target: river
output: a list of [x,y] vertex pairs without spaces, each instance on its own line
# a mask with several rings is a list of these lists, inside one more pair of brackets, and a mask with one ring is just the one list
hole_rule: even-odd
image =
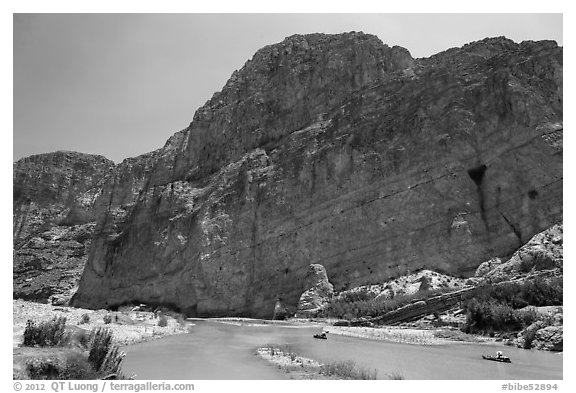
[[[494,344],[478,344],[414,345],[368,340],[329,334],[329,340],[318,340],[311,337],[320,331],[320,327],[302,327],[274,325],[254,326],[239,326],[210,321],[196,321],[191,333],[172,336],[123,348],[127,354],[122,368],[127,375],[136,374],[136,379],[223,380],[252,380],[287,379],[288,375],[254,355],[256,348],[269,343],[288,344],[301,355],[323,362],[339,360],[352,360],[362,366],[377,370],[378,379],[387,379],[390,373],[400,374],[406,379],[468,380],[473,379],[496,380],[562,380],[563,355],[543,351],[525,350]],[[500,363],[483,360],[481,354],[493,354],[500,349],[513,360],[511,364]]]

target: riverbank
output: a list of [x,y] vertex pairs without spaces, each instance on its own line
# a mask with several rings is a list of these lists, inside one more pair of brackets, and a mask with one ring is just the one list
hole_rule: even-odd
[[473,343],[494,342],[493,339],[466,334],[456,330],[450,330],[441,328],[423,329],[396,327],[387,326],[374,328],[370,327],[355,327],[331,326],[326,328],[330,334],[334,334],[358,338],[399,343],[421,345],[440,345],[454,343]]
[[327,331],[331,334],[371,340],[384,341],[397,343],[421,345],[438,345],[454,343],[472,343],[495,342],[495,340],[491,338],[463,333],[456,329],[449,329],[444,327],[432,328],[414,328],[394,326],[368,327],[332,326],[336,320],[324,319],[315,319],[293,318],[281,321],[234,317],[228,317],[226,318],[210,318],[208,320],[230,325],[241,326],[269,326],[271,325],[298,328],[318,327],[318,331]]
[[28,319],[38,323],[65,316],[67,327],[72,327],[89,331],[96,328],[107,328],[112,332],[114,343],[118,345],[128,345],[176,334],[189,332],[186,324],[168,315],[166,317],[166,326],[159,326],[159,318],[155,316],[153,312],[135,311],[124,311],[114,312],[106,310],[91,310],[79,308],[49,305],[16,299],[13,303],[13,348],[17,347],[22,343],[24,330]]

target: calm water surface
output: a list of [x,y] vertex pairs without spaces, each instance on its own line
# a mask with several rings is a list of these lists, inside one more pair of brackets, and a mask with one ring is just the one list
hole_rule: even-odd
[[[333,335],[329,335],[329,340],[318,340],[311,337],[320,331],[320,327],[260,326],[234,326],[211,321],[196,321],[191,333],[169,337],[145,343],[124,347],[127,354],[123,368],[127,374],[136,374],[137,379],[245,380],[288,379],[286,374],[254,355],[257,347],[270,343],[288,344],[301,355],[324,362],[339,360],[353,360],[360,365],[377,370],[378,379],[388,379],[389,373],[399,373],[407,379],[522,379],[527,380],[562,379],[562,355],[543,351],[531,351],[491,344],[456,344],[424,346],[383,342]],[[513,363],[506,364],[482,360],[481,354],[493,354],[499,349],[512,358]]]

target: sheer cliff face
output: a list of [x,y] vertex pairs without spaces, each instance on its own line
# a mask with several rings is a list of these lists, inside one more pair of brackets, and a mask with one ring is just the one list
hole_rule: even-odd
[[100,156],[71,152],[57,152],[26,157],[13,164],[13,232],[14,252],[13,261],[14,295],[21,298],[44,301],[51,297],[56,301],[67,301],[74,291],[87,260],[87,252],[95,225],[96,217],[93,206],[107,175],[114,166],[113,162]]
[[189,128],[172,138],[151,163],[122,214],[116,214],[114,196],[127,191],[118,170],[96,203],[102,213],[74,305],[92,307],[109,307],[132,301],[175,305],[191,315],[232,315],[271,316],[278,298],[294,310],[303,289],[303,279],[310,263],[323,264],[336,290],[385,280],[424,268],[462,275],[471,274],[480,263],[492,257],[509,255],[536,233],[562,220],[562,49],[551,42],[528,42],[517,44],[502,38],[484,40],[425,59],[413,59],[405,49],[385,46],[373,35],[353,34],[294,36],[259,51],[195,116]]

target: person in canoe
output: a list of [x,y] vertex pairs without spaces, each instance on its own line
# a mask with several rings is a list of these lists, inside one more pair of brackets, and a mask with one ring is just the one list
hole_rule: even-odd
[[501,359],[504,358],[502,351],[497,351],[496,353],[496,357],[497,359]]

